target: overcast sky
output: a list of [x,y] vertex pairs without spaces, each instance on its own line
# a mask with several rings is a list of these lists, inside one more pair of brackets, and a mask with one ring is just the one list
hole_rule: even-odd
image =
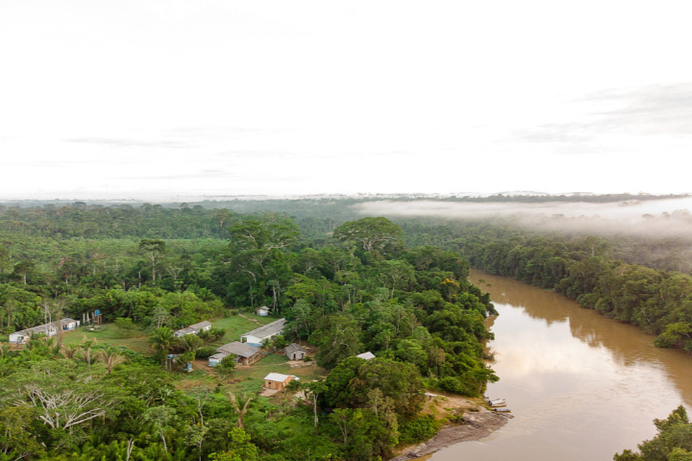
[[350,1],[0,0],[0,198],[111,198],[211,194],[294,194],[378,192],[495,192],[512,190],[670,193],[692,192],[692,78],[690,9],[688,1],[451,1]]

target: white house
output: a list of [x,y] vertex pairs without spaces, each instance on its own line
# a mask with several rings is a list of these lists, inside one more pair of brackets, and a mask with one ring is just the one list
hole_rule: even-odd
[[356,355],[356,357],[361,358],[365,360],[370,360],[376,357],[375,356],[371,351],[370,353],[369,351],[364,353]]
[[175,337],[179,337],[190,334],[197,334],[202,331],[209,331],[212,327],[212,323],[208,321],[203,321],[178,330],[174,334]]
[[261,306],[263,307],[259,307],[256,312],[258,316],[267,316],[269,315],[269,311],[270,309],[266,306]]
[[9,342],[16,343],[25,343],[33,335],[37,335],[42,334],[51,337],[58,333],[59,330],[66,331],[74,330],[80,325],[80,321],[69,318],[64,318],[62,320],[18,331],[9,335]]
[[249,344],[256,347],[261,347],[264,340],[268,339],[281,334],[283,330],[286,320],[282,318],[276,321],[253,330],[242,335],[241,336],[241,342]]

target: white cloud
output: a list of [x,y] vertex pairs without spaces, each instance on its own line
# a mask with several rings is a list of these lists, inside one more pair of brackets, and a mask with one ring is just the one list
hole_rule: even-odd
[[[93,2],[82,0],[8,0],[0,3],[0,58],[6,71],[0,74],[0,164],[8,179],[0,184],[0,196],[37,194],[39,187],[51,194],[75,191],[149,191],[170,188],[189,193],[449,192],[461,190],[493,191],[510,189],[679,192],[688,189],[685,175],[669,165],[689,152],[690,136],[686,122],[690,112],[675,103],[692,81],[692,68],[684,58],[691,36],[682,2],[662,1],[652,8],[626,1],[584,1],[572,6],[548,1],[509,2],[338,2],[275,1],[256,3],[168,0]],[[69,181],[54,172],[59,165],[70,165]],[[227,176],[204,176],[209,169],[229,172]],[[612,94],[631,94],[631,98],[613,98]]]

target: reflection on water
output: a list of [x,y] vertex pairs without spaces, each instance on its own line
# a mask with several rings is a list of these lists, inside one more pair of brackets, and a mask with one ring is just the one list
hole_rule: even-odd
[[475,284],[480,277],[492,285],[483,288],[490,293],[500,316],[493,320],[491,328],[497,337],[490,345],[497,355],[493,367],[502,380],[488,387],[487,396],[505,398],[516,417],[507,426],[481,441],[461,444],[444,450],[432,456],[432,461],[461,460],[610,460],[615,453],[627,448],[635,449],[638,443],[655,435],[652,419],[665,417],[681,403],[692,409],[692,356],[681,351],[658,349],[652,345],[653,337],[642,333],[637,328],[610,320],[591,310],[582,308],[567,298],[511,280],[474,271],[470,278]]

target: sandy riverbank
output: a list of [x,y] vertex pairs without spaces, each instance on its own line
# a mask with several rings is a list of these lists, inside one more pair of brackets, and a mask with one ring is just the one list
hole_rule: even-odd
[[469,411],[464,413],[464,424],[451,424],[442,428],[435,437],[421,444],[405,449],[403,453],[392,459],[391,461],[405,461],[414,459],[434,453],[444,448],[463,442],[479,440],[489,435],[496,430],[501,428],[509,421],[511,417],[481,407],[474,411]]

